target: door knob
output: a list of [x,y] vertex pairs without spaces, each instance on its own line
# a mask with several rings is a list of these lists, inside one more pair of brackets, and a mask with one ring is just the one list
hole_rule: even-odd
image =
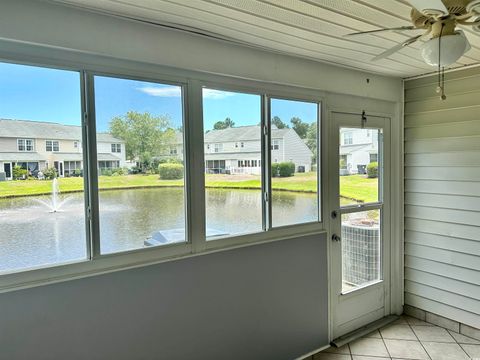
[[341,241],[341,237],[336,234],[333,234],[332,236],[332,240],[336,242],[337,242]]

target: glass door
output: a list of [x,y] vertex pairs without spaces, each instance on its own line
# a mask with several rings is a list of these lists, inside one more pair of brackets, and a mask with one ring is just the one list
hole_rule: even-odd
[[388,133],[389,119],[381,117],[365,116],[353,114],[334,113],[330,139],[334,142],[330,146],[331,153],[330,179],[333,191],[331,202],[331,256],[333,327],[333,337],[335,338],[354,330],[388,314],[387,301],[389,295],[388,278],[389,258],[387,249],[389,248],[388,225],[388,184],[386,180],[389,169],[388,162]]

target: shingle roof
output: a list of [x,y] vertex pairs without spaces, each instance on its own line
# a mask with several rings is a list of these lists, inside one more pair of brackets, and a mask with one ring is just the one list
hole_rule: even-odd
[[[256,125],[251,126],[244,126],[229,128],[221,130],[211,130],[205,134],[205,142],[209,143],[224,142],[229,142],[247,140],[251,140],[260,139],[261,135],[260,126]],[[293,129],[271,129],[271,138],[282,138],[287,132]]]
[[0,159],[2,159],[2,161],[12,161],[16,162],[23,161],[45,161],[47,160],[46,156],[40,154],[36,152],[0,152]]
[[[27,138],[53,139],[56,140],[80,140],[82,137],[80,126],[60,124],[58,123],[22,120],[0,119],[0,137]],[[106,142],[124,142],[107,133],[97,133],[97,141]]]

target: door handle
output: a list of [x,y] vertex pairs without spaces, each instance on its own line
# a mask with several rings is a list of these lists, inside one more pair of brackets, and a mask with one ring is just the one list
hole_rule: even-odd
[[333,234],[332,237],[332,241],[339,242],[341,241],[341,237],[336,234]]

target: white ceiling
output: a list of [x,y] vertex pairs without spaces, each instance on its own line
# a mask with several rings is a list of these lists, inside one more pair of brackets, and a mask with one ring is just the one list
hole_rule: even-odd
[[[414,44],[383,60],[372,62],[374,56],[419,33],[418,31],[391,32],[345,38],[344,35],[350,32],[372,30],[382,27],[409,25],[410,6],[403,0],[53,0],[55,1],[103,12],[183,28],[207,35],[214,36],[271,50],[320,61],[333,63],[377,73],[396,76],[407,77],[435,71],[431,66],[425,64],[420,57],[419,44]],[[472,46],[471,50],[451,67],[457,67],[480,63],[480,34],[468,28],[463,28]]]

